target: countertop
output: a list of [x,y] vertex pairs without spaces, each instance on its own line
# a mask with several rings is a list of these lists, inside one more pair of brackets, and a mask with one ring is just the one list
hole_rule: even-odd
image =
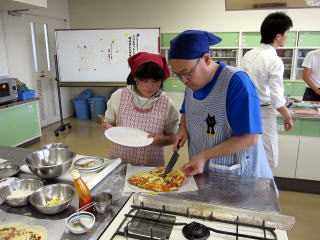
[[[68,209],[60,214],[54,215],[44,215],[33,208],[30,204],[24,207],[14,208],[6,205],[5,203],[0,206],[0,225],[12,222],[23,222],[29,224],[34,224],[46,227],[48,231],[48,240],[66,239],[71,240],[79,240],[83,239],[94,240],[99,238],[110,223],[130,197],[131,193],[123,193],[124,177],[119,176],[125,176],[126,169],[126,165],[119,165],[112,173],[107,176],[91,190],[92,194],[103,191],[111,192],[113,196],[112,210],[110,212],[103,214],[95,214],[96,220],[92,233],[78,235],[70,233],[65,224],[66,219],[78,209],[78,203],[79,199],[76,193]],[[32,151],[21,148],[17,148],[0,146],[0,158],[8,160],[21,166],[26,155]],[[67,183],[73,186],[73,182],[58,180],[44,180],[44,185],[47,185],[55,183]],[[19,173],[16,177],[21,179],[26,178],[38,178],[34,175]]]
[[[92,191],[93,194],[102,191],[110,191],[113,195],[113,202],[112,211],[101,215],[96,214],[96,222],[91,233],[88,234],[76,235],[69,233],[65,224],[66,218],[77,210],[78,204],[78,198],[76,194],[69,208],[65,211],[57,215],[45,215],[38,212],[29,205],[25,207],[17,208],[10,207],[5,204],[0,206],[0,225],[11,222],[17,221],[37,224],[47,227],[48,231],[48,240],[65,239],[73,240],[90,239],[98,239],[130,197],[132,193],[124,193],[123,190],[126,171],[126,165],[122,164],[117,167],[113,172],[102,180]],[[200,175],[194,177],[199,189],[198,191],[188,192],[179,194],[171,193],[165,193],[172,197],[188,199],[204,202],[252,209],[276,213],[280,211],[279,205],[272,179],[267,179],[244,177],[234,176],[212,173],[207,173]],[[22,161],[30,151],[25,149],[0,146],[0,158],[6,159],[19,165],[23,165]],[[19,174],[18,178],[37,178],[33,175],[23,174]],[[59,182],[67,182],[54,180],[50,181],[46,180],[43,185]]]
[[37,101],[40,99],[37,97],[35,98],[23,101],[18,101],[10,103],[5,103],[7,104],[0,105],[0,109],[4,109],[9,108],[15,106],[21,105],[27,103],[35,101]]

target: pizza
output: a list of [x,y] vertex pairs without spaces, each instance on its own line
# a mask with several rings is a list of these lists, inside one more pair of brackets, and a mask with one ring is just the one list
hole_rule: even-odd
[[47,238],[47,229],[41,226],[35,225],[29,225],[22,223],[16,222],[18,223],[13,223],[5,225],[0,226],[0,239],[3,240],[46,240]]
[[166,192],[178,190],[179,188],[183,183],[186,177],[184,173],[181,169],[176,169],[169,172],[166,176],[167,177],[163,177],[163,175],[165,168],[163,167],[158,167],[151,171],[134,175],[128,178],[129,183],[138,187],[141,188],[158,192]]

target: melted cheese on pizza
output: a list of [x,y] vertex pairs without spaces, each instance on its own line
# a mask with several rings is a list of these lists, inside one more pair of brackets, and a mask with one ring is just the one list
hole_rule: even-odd
[[149,172],[143,173],[142,173],[132,176],[128,179],[129,183],[144,189],[156,191],[161,192],[173,191],[178,189],[182,184],[185,179],[185,175],[184,172],[180,169],[172,170],[172,171],[168,173],[166,177],[163,177],[164,167],[159,167]]

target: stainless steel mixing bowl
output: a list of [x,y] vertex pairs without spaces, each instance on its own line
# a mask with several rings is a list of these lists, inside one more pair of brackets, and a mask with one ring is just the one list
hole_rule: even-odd
[[32,153],[28,154],[25,160],[26,165],[28,166],[31,172],[43,179],[57,178],[67,171],[71,167],[72,161],[76,155],[73,151],[68,148],[52,148],[50,149],[39,150]]
[[47,144],[43,146],[42,145],[42,149],[46,149],[61,148],[69,148],[69,146],[67,144],[63,143],[50,143],[52,144]]
[[[39,211],[45,214],[56,214],[61,212],[67,209],[73,199],[74,191],[73,187],[67,184],[51,184],[53,185],[48,185],[41,188],[36,191],[30,196],[29,200],[31,204],[32,205]],[[63,201],[63,203],[56,205],[51,206],[47,206],[47,202],[54,199],[59,199]]]
[[24,196],[12,198],[9,196],[12,195],[16,191],[25,191],[30,190],[33,192],[43,186],[43,184],[41,180],[35,179],[20,179],[22,180],[15,181],[4,187],[6,189],[2,190],[6,193],[6,198],[5,203],[11,206],[16,207],[24,206],[28,204],[29,202],[29,198],[31,194]]
[[14,175],[18,173],[19,171],[19,166],[17,164],[9,163],[11,162],[6,162],[2,164],[0,164],[0,179],[3,179]]

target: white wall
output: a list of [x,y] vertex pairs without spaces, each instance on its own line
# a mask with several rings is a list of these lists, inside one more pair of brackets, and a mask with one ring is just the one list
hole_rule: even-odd
[[[18,77],[19,73],[23,72],[23,69],[26,70],[26,65],[33,65],[33,60],[19,64],[19,57],[22,53],[20,51],[19,45],[19,41],[24,41],[20,44],[25,44],[32,45],[26,39],[30,39],[29,35],[24,36],[25,39],[21,39],[17,29],[16,34],[10,35],[5,31],[6,28],[10,28],[15,20],[21,18],[21,16],[10,17],[7,11],[2,11],[0,14],[0,75],[4,75],[5,71],[3,70],[7,69],[7,73],[13,77]],[[58,19],[64,19],[68,22],[69,11],[68,6],[68,0],[48,0],[44,2],[49,8],[38,8],[23,12],[23,16],[30,15],[53,18]],[[39,0],[25,1],[23,2],[30,3],[40,3]],[[7,64],[6,69],[3,64]],[[12,19],[12,21],[7,19]],[[27,71],[31,70],[29,68]],[[4,38],[1,37],[4,36]]]
[[[85,0],[69,0],[70,24],[70,28],[113,28],[136,27],[160,27],[162,32],[180,32],[187,29],[199,29],[213,31],[259,31],[261,22],[268,13],[276,11],[275,9],[271,10],[254,10],[232,11],[225,11],[225,0],[164,0],[160,1],[152,0],[136,0],[132,1],[126,0],[93,0],[89,1]],[[294,26],[292,30],[320,30],[320,8],[313,8],[311,9],[282,9],[292,18]]]
[[4,39],[3,30],[3,25],[1,16],[1,12],[0,15],[0,77],[3,76],[5,76],[9,74],[8,71],[7,61],[6,48]]
[[48,6],[47,8],[37,9],[31,9],[30,12],[32,14],[49,17],[64,19],[68,20],[69,12],[68,4],[68,0],[48,0],[47,4]]

